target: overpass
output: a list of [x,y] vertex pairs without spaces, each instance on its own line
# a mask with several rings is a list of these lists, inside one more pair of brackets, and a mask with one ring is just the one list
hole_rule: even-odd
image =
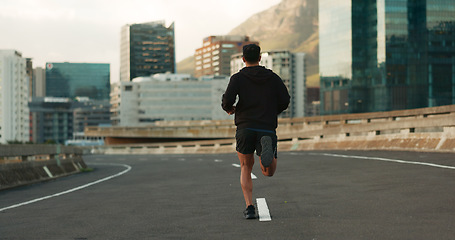
[[[198,139],[195,131],[205,126],[212,129],[213,136],[203,135],[206,140],[119,145],[109,145],[92,151],[109,154],[128,153],[124,155],[84,155],[81,162],[82,151],[75,149],[56,146],[0,146],[1,161],[13,161],[6,165],[39,161],[37,168],[44,175],[52,175],[65,169],[81,171],[86,165],[94,167],[92,171],[41,184],[0,191],[0,232],[5,239],[183,239],[241,239],[245,238],[286,239],[453,239],[455,217],[454,193],[449,190],[455,188],[453,155],[455,146],[454,106],[379,113],[326,116],[297,119],[282,119],[278,130],[280,154],[279,172],[271,179],[260,175],[260,169],[255,166],[254,198],[266,201],[271,217],[268,221],[255,220],[247,221],[242,218],[243,200],[238,181],[238,160],[234,153],[234,142],[231,135],[221,138],[216,128],[233,135],[234,127],[228,123],[224,126],[219,122],[168,122],[142,129],[141,138],[160,138],[143,132],[169,129],[160,133],[163,139]],[[332,151],[337,149],[359,149],[412,150],[412,152],[388,151]],[[170,154],[166,153],[216,153],[212,154]],[[222,139],[207,141],[209,137]],[[323,151],[297,151],[314,149]]]
[[[396,111],[322,116],[286,119],[280,119],[277,133],[279,140],[278,148],[282,151],[297,150],[375,150],[400,150],[423,151],[455,152],[455,105]],[[107,145],[92,150],[93,152],[113,154],[120,153],[156,154],[171,153],[225,153],[235,151],[235,142],[233,138],[235,134],[235,127],[232,120],[223,121],[180,121],[158,122],[154,125],[143,127],[89,127],[85,129],[85,136],[104,137]]]

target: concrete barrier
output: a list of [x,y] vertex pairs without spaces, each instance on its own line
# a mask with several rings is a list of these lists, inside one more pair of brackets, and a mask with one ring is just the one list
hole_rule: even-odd
[[[398,111],[355,114],[336,115],[289,119],[280,119],[277,133],[279,140],[278,145],[279,151],[310,150],[395,150],[455,152],[455,105],[438,107]],[[235,127],[232,122],[225,121],[210,123],[194,121],[196,122],[179,122],[166,124],[161,123],[159,128],[150,127],[150,136],[154,136],[152,131],[157,131],[161,128],[167,127],[166,132],[172,132],[170,136],[182,131],[192,132],[193,127],[198,129],[205,125],[210,129],[213,137],[217,137],[215,133],[218,128],[220,133],[219,138],[230,135],[230,139],[216,140],[194,141],[145,144],[115,145],[96,148],[91,149],[92,153],[109,154],[163,154],[220,153],[235,152],[235,146]],[[175,132],[169,130],[174,125],[178,127]],[[141,129],[146,136],[147,129]]]
[[49,180],[79,172],[87,167],[82,157],[82,150],[78,148],[46,145],[0,145],[0,190]]

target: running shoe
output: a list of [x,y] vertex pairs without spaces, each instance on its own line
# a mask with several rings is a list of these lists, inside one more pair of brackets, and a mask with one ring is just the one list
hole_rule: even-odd
[[244,217],[247,219],[254,219],[256,218],[255,207],[253,205],[249,205],[244,212]]
[[262,152],[261,153],[261,162],[264,167],[269,167],[272,162],[274,157],[274,153],[272,145],[272,140],[270,136],[263,136],[261,139]]

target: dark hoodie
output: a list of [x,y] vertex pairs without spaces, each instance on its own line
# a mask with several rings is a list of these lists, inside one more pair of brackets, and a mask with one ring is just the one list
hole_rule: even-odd
[[277,125],[277,116],[289,106],[290,98],[288,91],[281,78],[272,71],[262,66],[254,66],[252,67],[246,67],[237,73],[231,76],[230,81],[222,98],[222,107],[226,112],[232,109],[238,95],[238,102],[235,109],[235,123],[238,129],[251,128],[276,131]]

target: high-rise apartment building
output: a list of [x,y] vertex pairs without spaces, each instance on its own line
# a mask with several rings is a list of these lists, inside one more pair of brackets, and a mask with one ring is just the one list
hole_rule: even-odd
[[137,24],[130,24],[123,26],[121,30],[120,71],[120,81],[124,82],[128,82],[137,77],[149,76],[153,74],[171,72],[169,73],[175,73],[176,69],[175,52],[174,22],[167,28],[164,21],[155,21],[157,22],[152,22]]
[[228,35],[226,36],[209,36],[203,40],[203,46],[197,49],[194,56],[195,60],[195,77],[200,77],[210,75],[230,75],[230,66],[231,56],[238,53],[241,53],[244,45],[251,44],[260,44],[254,41],[250,41],[250,38],[247,36],[238,36]]
[[18,51],[12,50],[0,50],[0,143],[15,142],[29,142],[29,114],[28,101],[29,97],[28,92],[29,78],[26,71],[26,60]]
[[329,114],[386,111],[455,104],[455,1],[439,0],[386,0],[368,1],[346,0],[341,1],[327,0],[319,0],[319,59],[321,96],[321,114]]
[[65,62],[63,63],[46,63],[46,71],[45,75],[46,79],[46,96],[51,97],[57,97],[74,99],[77,97],[88,97],[95,100],[108,100],[110,92],[110,64],[100,63],[71,63]]
[[[287,88],[291,97],[291,101],[288,109],[283,112],[279,117],[303,117],[305,114],[306,92],[306,80],[305,57],[305,53],[292,53],[287,50],[277,50],[275,51],[261,52],[261,58],[260,65],[272,70],[279,76],[280,76]],[[245,65],[242,58],[242,54],[240,53],[232,56],[231,61],[231,75],[242,69]]]

